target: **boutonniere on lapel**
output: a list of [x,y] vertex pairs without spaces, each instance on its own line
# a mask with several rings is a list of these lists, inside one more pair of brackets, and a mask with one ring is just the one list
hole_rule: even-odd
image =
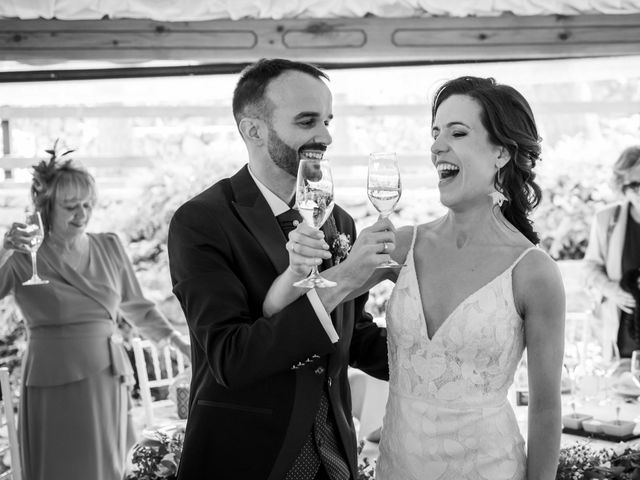
[[340,232],[338,232],[333,215],[331,215],[327,221],[327,243],[329,244],[329,248],[332,255],[332,260],[334,265],[338,264],[346,258],[351,248],[351,235]]
[[331,251],[334,264],[336,265],[346,258],[351,248],[351,235],[343,233],[337,233],[333,238],[330,244],[330,251]]

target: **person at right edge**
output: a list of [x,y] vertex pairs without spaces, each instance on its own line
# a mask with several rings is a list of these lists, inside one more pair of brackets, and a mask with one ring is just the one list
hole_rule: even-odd
[[[603,346],[615,342],[622,358],[629,358],[633,350],[640,349],[639,337],[640,329],[636,324],[634,313],[636,302],[631,292],[637,291],[637,273],[640,266],[640,146],[630,146],[623,151],[613,166],[613,176],[612,181],[614,190],[622,197],[621,201],[609,205],[597,212],[592,223],[588,246],[584,258],[586,286],[596,297],[596,317],[599,322],[596,327],[602,337]],[[622,288],[626,278],[635,276],[634,288]]]
[[[241,75],[233,95],[233,114],[248,152],[248,164],[230,178],[225,178],[179,207],[170,223],[168,249],[173,289],[185,313],[191,336],[193,373],[187,425],[178,476],[179,480],[355,480],[357,473],[357,452],[347,372],[348,364],[384,380],[388,378],[386,334],[363,309],[369,295],[363,294],[354,299],[347,298],[368,279],[394,248],[395,231],[389,220],[380,220],[362,231],[356,240],[354,220],[337,205],[321,231],[314,231],[316,246],[322,246],[326,267],[322,275],[338,283],[335,287],[309,290],[276,313],[266,314],[265,297],[277,277],[288,285],[307,276],[310,267],[292,269],[287,258],[293,245],[286,235],[300,220],[291,208],[300,156],[321,156],[332,140],[328,127],[332,117],[332,99],[325,74],[314,66],[282,59],[264,59],[247,68]],[[338,237],[354,240],[348,256],[336,265],[328,248]]]

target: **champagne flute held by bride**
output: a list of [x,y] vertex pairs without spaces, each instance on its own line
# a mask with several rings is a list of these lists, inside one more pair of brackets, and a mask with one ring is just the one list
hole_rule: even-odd
[[[381,217],[386,218],[392,213],[394,208],[401,196],[402,189],[399,168],[397,158],[394,152],[382,153],[371,153],[369,157],[367,184],[367,189],[369,200],[379,213]],[[381,264],[376,268],[399,268],[403,266],[391,259]],[[384,252],[386,254],[386,243]]]

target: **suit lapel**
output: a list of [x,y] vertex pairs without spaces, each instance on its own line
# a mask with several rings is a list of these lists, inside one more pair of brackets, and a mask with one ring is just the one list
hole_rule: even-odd
[[232,203],[242,221],[261,246],[279,273],[285,270],[289,263],[288,255],[285,246],[286,240],[278,223],[270,207],[248,172],[248,168],[246,165],[230,179],[235,199]]
[[[333,211],[327,220],[321,228],[325,235],[325,240],[329,245],[331,251],[332,246],[331,244],[334,238],[337,234],[337,229]],[[322,261],[321,270],[330,268],[334,265],[333,256],[328,259]]]

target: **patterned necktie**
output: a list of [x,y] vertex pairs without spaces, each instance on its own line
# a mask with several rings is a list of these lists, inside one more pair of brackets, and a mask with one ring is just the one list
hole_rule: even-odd
[[283,232],[288,241],[288,236],[289,232],[295,229],[297,224],[294,226],[294,221],[302,222],[302,218],[298,211],[294,209],[290,209],[285,212],[277,216],[276,217]]

